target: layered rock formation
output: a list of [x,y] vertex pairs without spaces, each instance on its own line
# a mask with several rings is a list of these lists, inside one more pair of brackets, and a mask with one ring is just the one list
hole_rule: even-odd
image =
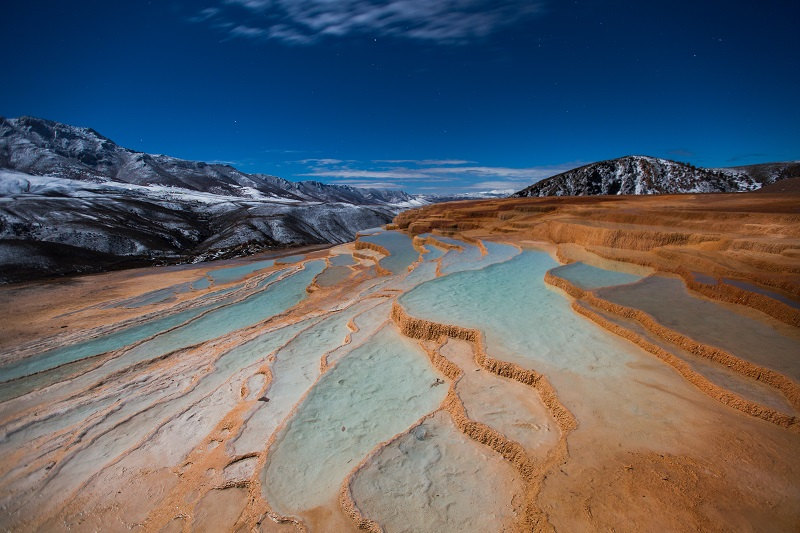
[[5,335],[0,339],[0,481],[1,526],[22,531],[71,529],[381,531],[405,529],[463,530],[466,524],[497,531],[790,529],[798,521],[800,469],[792,459],[800,450],[798,246],[800,228],[795,198],[749,195],[608,199],[527,199],[445,204],[403,213],[394,220],[401,232],[376,232],[335,248],[304,251],[296,256],[141,269],[3,287]]

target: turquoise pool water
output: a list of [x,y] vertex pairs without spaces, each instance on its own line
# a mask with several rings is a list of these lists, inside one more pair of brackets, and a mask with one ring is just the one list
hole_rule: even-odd
[[543,280],[545,272],[558,265],[547,253],[538,251],[525,251],[512,259],[477,270],[462,271],[424,283],[400,297],[400,302],[412,316],[479,329],[484,332],[490,354],[497,358],[514,362],[525,368],[541,370],[546,366],[594,375],[600,372],[613,372],[625,360],[628,350],[612,335],[594,326],[575,314],[564,297],[546,286]]
[[167,332],[131,349],[122,357],[128,364],[142,360],[157,357],[175,350],[203,342],[268,319],[292,307],[307,296],[306,288],[326,264],[323,260],[307,262],[304,269],[275,283],[237,303],[215,310],[183,326]]
[[661,324],[682,333],[699,342],[721,348],[741,358],[777,371],[800,382],[800,339],[791,327],[758,320],[737,312],[734,307],[693,296],[680,279],[662,276],[651,276],[635,284],[598,290],[597,295],[616,303],[640,309],[651,315]]
[[174,327],[195,317],[205,311],[211,309],[214,305],[206,305],[185,311],[87,341],[77,344],[51,350],[34,355],[0,368],[0,382],[6,381],[46,370],[82,359],[119,349],[164,330]]
[[351,254],[339,254],[341,255],[330,256],[329,260],[332,266],[347,266],[354,265],[355,262]]
[[274,266],[275,260],[265,260],[250,263],[238,266],[225,268],[217,270],[211,271],[208,274],[215,284],[225,284],[238,281],[259,270],[265,269]]
[[406,234],[394,231],[387,231],[378,234],[361,237],[360,240],[377,244],[387,249],[391,255],[380,260],[380,265],[395,274],[399,274],[407,271],[408,266],[417,260],[419,256],[419,252],[413,247],[412,240]]
[[335,498],[346,475],[368,452],[381,442],[406,429],[423,415],[436,409],[446,394],[447,385],[431,387],[437,377],[426,356],[416,344],[401,335],[391,326],[386,326],[365,344],[355,349],[323,376],[310,392],[287,425],[281,431],[272,447],[262,475],[265,496],[277,512],[287,515],[297,514],[328,503]]
[[627,284],[636,282],[642,279],[642,276],[611,270],[604,269],[596,267],[580,262],[575,262],[570,264],[564,265],[553,269],[552,272],[555,276],[560,277],[569,281],[579,288],[586,290],[591,290],[602,287]]
[[[306,296],[305,289],[312,279],[324,266],[324,261],[308,262],[306,269],[246,298],[242,302],[216,310],[195,320],[202,313],[222,306],[230,301],[226,298],[214,303],[200,306],[84,342],[40,353],[0,368],[0,382],[6,381],[50,369],[68,363],[119,349],[167,330],[171,330],[133,348],[122,357],[125,361],[147,359],[159,356],[174,350],[207,340],[258,322],[287,309]],[[283,271],[276,271],[260,283],[259,287],[267,286]],[[217,296],[234,290],[227,289],[203,297]],[[174,329],[170,329],[191,320],[187,325]]]

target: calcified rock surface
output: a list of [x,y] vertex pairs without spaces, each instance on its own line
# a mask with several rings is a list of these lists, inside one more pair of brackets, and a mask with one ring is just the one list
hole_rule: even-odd
[[392,231],[371,231],[353,243],[293,255],[126,271],[1,287],[3,330],[0,343],[0,525],[7,530],[280,531],[373,531],[792,530],[800,521],[800,358],[800,198],[762,194],[610,199],[530,199],[444,204],[400,214]]

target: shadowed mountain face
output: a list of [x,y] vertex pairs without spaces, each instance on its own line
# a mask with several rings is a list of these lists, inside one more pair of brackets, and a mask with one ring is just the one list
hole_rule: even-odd
[[0,281],[13,281],[55,274],[96,271],[131,265],[202,260],[240,255],[274,247],[351,241],[358,230],[385,224],[402,208],[420,205],[420,201],[401,191],[364,189],[311,182],[291,182],[274,176],[243,173],[230,166],[183,160],[167,156],[146,154],[123,148],[90,128],[80,128],[36,118],[24,117],[16,119],[0,119]]
[[518,197],[615,195],[732,192],[753,191],[779,180],[800,175],[800,163],[775,163],[738,167],[715,169],[698,168],[684,163],[644,156],[627,156],[621,158],[594,163],[565,172],[536,183],[512,195]]
[[158,185],[229,196],[248,197],[269,196],[300,201],[345,202],[358,205],[399,203],[411,200],[411,196],[401,191],[370,189],[324,184],[312,181],[294,182],[270,175],[244,173],[228,165],[212,164],[138,152],[122,147],[90,128],[81,128],[33,117],[23,117],[15,119],[0,118],[0,167],[35,175],[45,175],[85,181],[112,181],[146,186]]

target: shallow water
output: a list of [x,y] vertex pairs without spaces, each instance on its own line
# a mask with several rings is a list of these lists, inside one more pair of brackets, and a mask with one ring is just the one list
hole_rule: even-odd
[[509,438],[521,444],[529,455],[543,457],[558,441],[560,434],[558,427],[535,389],[529,386],[508,378],[501,377],[480,367],[474,360],[472,345],[464,341],[449,339],[440,350],[441,354],[459,366],[463,370],[463,375],[456,384],[456,390],[464,405],[468,417],[491,427]]
[[205,276],[191,283],[191,290],[202,290],[210,287],[212,282],[211,277]]
[[87,359],[82,359],[61,365],[54,368],[8,381],[3,383],[0,387],[0,402],[4,402],[10,399],[18,397],[32,391],[43,388],[81,373],[99,364],[103,361],[97,359],[89,358]]
[[199,315],[206,310],[211,309],[214,305],[207,305],[191,309],[128,328],[84,342],[43,352],[26,358],[0,368],[0,381],[6,381],[50,369],[61,365],[122,348],[140,340],[154,335],[159,332],[176,326]]
[[510,530],[515,515],[511,500],[522,491],[522,485],[514,468],[490,449],[471,440],[456,429],[448,414],[441,411],[383,449],[355,476],[350,488],[356,504],[365,516],[377,521],[387,533],[400,532],[433,532],[502,531]]
[[443,259],[441,271],[446,274],[470,270],[476,270],[484,268],[493,264],[504,262],[520,254],[520,250],[514,246],[485,241],[484,245],[488,254],[482,255],[480,250],[477,246],[461,243],[466,249],[462,252],[455,250],[450,250]]
[[276,264],[293,264],[299,262],[305,258],[305,254],[298,254],[277,258],[274,260]]
[[192,289],[192,284],[188,282],[180,284],[146,293],[136,297],[125,300],[114,305],[115,307],[136,308],[143,307],[159,303],[164,303],[175,299],[176,295],[188,292]]
[[306,263],[304,269],[283,279],[248,297],[241,301],[211,312],[185,325],[158,336],[128,351],[123,357],[126,364],[152,358],[218,337],[268,319],[286,310],[295,305],[307,296],[306,288],[317,274],[321,272],[325,265],[323,259]]
[[372,302],[365,302],[334,314],[324,319],[313,321],[285,346],[276,353],[271,368],[273,379],[266,393],[270,401],[259,405],[251,414],[242,433],[236,440],[232,450],[238,455],[263,449],[273,432],[320,375],[321,359],[324,354],[342,345],[348,332],[347,323],[362,311],[369,308]]
[[430,233],[419,234],[421,238],[430,237],[441,242],[449,244],[457,245],[465,247],[470,246],[474,246],[464,241],[456,239],[449,237],[438,235]]
[[611,270],[602,269],[597,267],[591,266],[581,262],[575,262],[570,264],[564,265],[553,269],[551,273],[556,276],[565,279],[581,289],[587,290],[591,290],[602,287],[620,285],[637,282],[642,279],[642,276]]
[[782,294],[759,286],[754,284],[739,280],[727,278],[724,278],[723,281],[728,284],[736,287],[772,298],[794,308],[800,308],[800,301],[794,300]]
[[[0,455],[9,458],[0,465],[0,525],[11,528],[40,513],[48,519],[40,529],[102,529],[103,521],[131,530],[150,516],[161,515],[171,527],[229,529],[253,495],[245,485],[252,475],[261,476],[261,493],[277,513],[300,518],[309,531],[354,531],[355,525],[342,512],[337,498],[344,479],[366,458],[351,484],[353,498],[365,516],[378,521],[387,531],[512,531],[522,510],[524,488],[517,471],[500,454],[460,433],[440,405],[450,383],[436,385],[437,373],[417,343],[400,335],[389,316],[396,297],[412,315],[483,330],[489,355],[542,372],[579,425],[568,437],[569,458],[547,470],[542,489],[572,482],[568,490],[536,500],[550,518],[566,498],[592,496],[595,488],[637,474],[624,469],[630,455],[643,451],[689,458],[731,435],[760,437],[784,430],[725,407],[702,394],[666,364],[572,311],[569,297],[543,283],[544,273],[558,265],[547,254],[489,242],[484,257],[476,246],[459,242],[468,252],[448,252],[452,273],[436,279],[436,260],[446,253],[431,245],[414,271],[370,278],[368,268],[353,267],[350,254],[328,258],[330,266],[316,281],[350,272],[349,291],[314,291],[299,322],[269,321],[269,317],[307,296],[304,290],[325,263],[308,261],[306,271],[261,273],[212,304],[209,295],[191,295],[210,312],[112,359],[110,354],[88,358],[2,384],[0,400],[55,383],[47,389],[3,402]],[[520,444],[536,463],[553,452],[561,433],[535,388],[489,372],[475,363],[471,343],[449,339],[440,352],[465,372],[453,386],[469,416]],[[766,405],[786,407],[786,400],[706,360],[687,361],[699,372],[732,391]],[[780,465],[780,453],[791,458],[793,449],[768,438],[752,452]],[[607,283],[608,269],[573,267],[566,274],[591,284]],[[267,520],[246,529],[270,531],[282,526]],[[196,349],[189,346],[228,333],[233,334]],[[773,482],[774,474],[762,468],[760,483]],[[241,329],[258,321],[271,331]],[[737,457],[735,467],[760,468]],[[794,485],[774,493],[784,499]],[[602,510],[591,502],[596,517]]]
[[407,271],[408,267],[417,260],[420,254],[414,247],[412,243],[412,239],[405,234],[394,231],[386,231],[378,234],[360,237],[359,240],[372,243],[377,244],[387,249],[391,255],[380,260],[379,264],[394,274],[399,274]]
[[[304,326],[300,323],[268,332],[221,355],[213,364],[214,371],[193,376],[198,381],[189,392],[181,393],[180,387],[193,379],[191,374],[180,376],[180,380],[171,378],[169,374],[163,375],[155,374],[145,381],[134,380],[124,386],[125,400],[120,406],[107,414],[96,424],[89,424],[81,431],[83,439],[94,440],[93,448],[84,452],[80,450],[63,464],[66,479],[62,479],[65,488],[81,481],[82,477],[92,466],[112,458],[137,441],[140,435],[148,433],[158,421],[173,419],[191,405],[203,405],[203,398],[245,368],[262,363],[267,355],[285,343]],[[48,433],[55,433],[66,427],[94,418],[96,413],[109,409],[118,399],[118,395],[111,393],[65,411],[56,417],[32,424],[13,434],[2,445],[12,445],[16,442],[34,439]],[[192,429],[191,434],[185,434],[179,441],[186,446],[191,446],[208,432],[216,421],[207,415],[199,416],[189,414],[187,425]],[[170,448],[158,451],[162,457],[181,447],[173,443]],[[120,424],[118,431],[106,433],[107,429]],[[217,413],[218,419],[224,415],[222,411]],[[159,387],[158,382],[170,383]],[[220,403],[211,396],[211,402]],[[180,460],[179,453],[173,460]],[[155,383],[157,392],[152,388]],[[234,399],[229,396],[228,402]]]
[[717,285],[717,279],[713,276],[698,272],[691,272],[692,277],[699,283],[711,285]]
[[479,329],[484,332],[490,355],[519,364],[524,368],[544,369],[544,364],[555,369],[565,369],[589,375],[605,372],[617,372],[626,359],[629,349],[610,334],[589,324],[569,307],[569,302],[561,294],[548,288],[543,281],[545,272],[558,265],[546,252],[527,250],[510,260],[478,270],[461,271],[423,284],[400,297],[399,301],[412,316]]
[[275,260],[262,260],[238,266],[224,268],[208,272],[208,276],[212,279],[215,284],[226,284],[241,280],[254,272],[274,266]]
[[680,279],[662,276],[652,276],[635,284],[598,290],[598,296],[622,305],[637,308],[651,315],[660,324],[684,334],[696,341],[721,348],[741,358],[777,371],[800,382],[800,359],[798,355],[798,338],[784,335],[792,333],[789,326],[769,323],[766,318],[763,322],[734,311],[732,305],[725,305],[693,296]]
[[365,310],[360,312],[354,317],[353,322],[357,329],[357,331],[350,333],[351,341],[349,345],[344,345],[328,354],[327,360],[331,365],[349,353],[353,349],[372,337],[384,324],[388,323],[391,309],[391,301],[377,300],[371,304]]
[[671,353],[688,364],[694,371],[702,375],[712,383],[731,391],[746,399],[788,414],[795,414],[795,410],[782,393],[770,386],[743,375],[723,365],[681,349],[677,346],[655,335],[635,321],[593,307],[587,306],[592,310],[612,322],[618,324]]
[[344,254],[334,255],[329,258],[331,265],[336,266],[350,266],[356,264],[351,254],[345,253]]
[[423,248],[428,251],[423,256],[424,261],[434,261],[444,256],[445,251],[435,246],[431,245],[423,245]]
[[431,367],[426,355],[415,343],[402,336],[391,326],[386,326],[365,344],[355,349],[319,380],[272,445],[262,476],[265,497],[280,514],[293,515],[327,504],[335,498],[346,475],[375,446],[407,428],[423,415],[436,409],[446,394],[446,385],[431,387],[438,375]]
[[[154,319],[139,325],[130,327],[86,341],[46,351],[28,357],[0,368],[0,383],[47,370],[69,363],[120,349],[189,321],[207,311],[223,306],[236,297],[233,293],[241,287],[234,286],[198,297],[194,302],[200,302],[213,298],[217,299],[213,303],[197,306],[181,312]],[[264,288],[285,271],[279,270],[271,273],[257,285],[257,289]],[[168,352],[162,352],[155,355],[160,355]]]
[[317,278],[316,282],[321,287],[328,287],[333,286],[345,280],[353,274],[353,270],[346,266],[330,266],[323,271]]

